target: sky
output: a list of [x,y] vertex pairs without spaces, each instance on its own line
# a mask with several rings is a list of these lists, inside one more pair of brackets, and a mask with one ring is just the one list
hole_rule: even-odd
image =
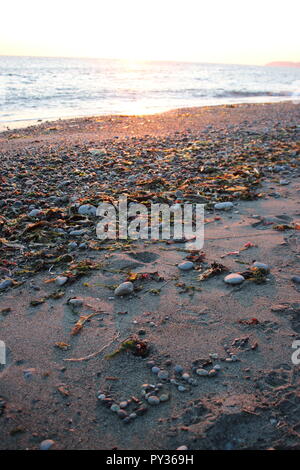
[[0,34],[0,55],[20,55],[39,56],[113,58],[133,60],[168,60],[262,65],[272,61],[300,61],[300,36],[299,32],[300,0],[150,0],[53,0],[49,1],[33,0],[10,0],[1,3]]

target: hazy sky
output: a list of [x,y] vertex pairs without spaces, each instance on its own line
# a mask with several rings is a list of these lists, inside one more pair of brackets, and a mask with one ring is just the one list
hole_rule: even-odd
[[276,60],[300,61],[300,35],[299,30],[300,0],[203,0],[80,0],[53,0],[49,1],[35,0],[4,0],[1,5],[0,36],[0,55],[69,56],[153,60],[175,60],[232,63],[261,64]]

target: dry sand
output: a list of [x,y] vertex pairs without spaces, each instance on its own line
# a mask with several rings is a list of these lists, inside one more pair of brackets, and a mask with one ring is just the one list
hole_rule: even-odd
[[[292,363],[292,342],[300,338],[300,287],[290,279],[299,273],[299,204],[300,106],[290,103],[277,104],[226,106],[173,111],[156,116],[136,117],[105,117],[63,121],[0,134],[4,204],[0,210],[5,222],[0,226],[1,258],[18,264],[0,263],[0,277],[24,282],[0,293],[0,337],[7,345],[7,365],[0,370],[0,449],[38,449],[43,439],[53,439],[53,449],[173,449],[185,444],[189,449],[300,449],[300,366]],[[224,147],[201,149],[203,164],[215,153],[225,151],[226,156],[247,150],[248,146],[262,147],[267,154],[277,149],[274,160],[257,159],[261,175],[258,181],[251,180],[259,197],[241,200],[239,190],[226,195],[235,205],[230,212],[218,212],[213,209],[216,193],[207,194],[204,252],[204,262],[196,264],[197,269],[183,273],[176,266],[188,255],[183,244],[141,242],[98,250],[75,250],[70,252],[76,262],[86,259],[102,263],[100,268],[63,286],[63,295],[56,299],[49,297],[58,287],[44,281],[63,273],[69,267],[52,264],[34,274],[18,273],[17,268],[24,265],[25,252],[7,245],[18,242],[33,252],[48,246],[45,239],[29,241],[21,230],[17,241],[11,234],[11,208],[17,199],[24,204],[13,217],[29,212],[30,200],[43,199],[42,208],[48,207],[47,198],[37,195],[50,178],[57,182],[51,172],[39,184],[35,178],[41,161],[47,162],[47,155],[54,155],[61,172],[61,155],[69,152],[80,161],[80,152],[87,152],[88,147],[99,148],[119,145],[124,150],[144,146],[149,152],[139,157],[154,162],[154,172],[165,172],[153,148],[180,148],[198,142],[217,142],[222,133]],[[160,382],[147,366],[150,360],[173,376],[174,364],[180,364],[198,383],[192,386],[177,376],[178,382],[187,388],[181,393],[174,384],[162,380],[163,390],[170,394],[169,400],[156,406],[148,405],[148,412],[126,424],[96,398],[99,390],[118,402],[135,397],[147,404],[141,395],[141,384]],[[271,270],[264,283],[258,284],[248,279],[238,287],[224,284],[225,273],[200,282],[197,277],[213,262],[223,263],[230,272],[244,272],[255,260],[267,263]],[[128,270],[132,273],[159,273],[164,281],[148,280],[130,296],[117,298],[110,289],[128,278]],[[104,357],[133,333],[149,344],[149,355],[145,359],[124,351],[110,359]],[[92,175],[72,173],[69,166],[61,178],[73,180],[59,194],[77,195],[81,183],[81,195],[91,187]],[[215,377],[198,377],[193,369],[209,358],[211,352],[219,355],[212,363],[222,367]],[[72,336],[71,332],[80,315],[98,314],[86,322],[78,335]],[[122,182],[124,186],[131,171],[119,175],[119,181],[104,181],[108,191]],[[83,298],[83,305],[73,310],[67,302],[72,297]],[[190,200],[197,182],[189,188],[182,185],[185,200]],[[22,178],[17,181],[12,162],[21,158],[23,167],[14,169]],[[88,360],[71,362],[64,359],[85,357],[98,351],[102,351]],[[267,168],[271,165],[290,165],[278,173]],[[31,195],[25,182],[32,180],[36,195]],[[193,163],[197,152],[192,151],[184,169]],[[59,341],[71,346],[65,351],[55,346]],[[242,249],[250,241],[253,245],[237,254],[225,254]],[[231,353],[237,356],[237,362],[226,362]],[[175,179],[165,193],[176,190]],[[281,222],[286,225],[285,230],[273,230]],[[36,299],[45,300],[35,307],[30,303]],[[130,403],[130,412],[141,405]],[[96,239],[94,232],[83,240]],[[129,191],[136,191],[136,184],[130,184]],[[279,180],[287,180],[289,184],[280,184]],[[110,168],[105,165],[105,171],[109,176]],[[96,226],[93,219],[89,227]]]

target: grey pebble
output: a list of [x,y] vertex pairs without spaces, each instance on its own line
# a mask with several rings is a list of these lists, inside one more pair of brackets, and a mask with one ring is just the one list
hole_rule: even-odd
[[148,397],[147,400],[150,405],[158,405],[160,403],[160,399],[156,396],[154,395],[152,395]]
[[187,262],[180,263],[178,266],[179,269],[183,271],[187,271],[193,269],[194,267],[194,263],[190,261],[185,261]]
[[231,273],[224,278],[224,282],[233,285],[240,284],[245,281],[245,278],[241,275],[237,273]]
[[48,439],[43,441],[40,443],[40,450],[48,450],[56,443],[52,440]]
[[132,293],[134,289],[133,283],[129,281],[127,282],[122,283],[115,289],[114,293],[116,296],[120,296],[127,295]]

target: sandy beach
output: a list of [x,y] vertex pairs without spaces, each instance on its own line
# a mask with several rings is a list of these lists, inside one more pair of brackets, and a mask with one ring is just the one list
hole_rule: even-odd
[[[0,449],[38,449],[43,445],[55,449],[138,449],[174,450],[183,446],[190,450],[213,449],[300,449],[300,365],[292,362],[293,342],[300,339],[300,271],[299,267],[300,193],[300,105],[291,102],[179,109],[151,116],[105,116],[43,122],[38,126],[0,132],[0,340],[6,343],[6,365],[0,365]],[[96,235],[97,218],[92,210],[85,212],[81,206],[97,207],[100,201],[114,202],[125,193],[129,202],[192,203],[205,204],[205,234],[203,250],[190,251],[183,241],[127,240],[100,241]],[[123,296],[115,296],[115,290],[122,282],[133,282],[133,292]],[[229,273],[240,274],[245,280],[235,286],[223,281]],[[186,272],[177,266],[188,261],[194,264]],[[228,211],[216,208],[219,202],[230,202]]]

